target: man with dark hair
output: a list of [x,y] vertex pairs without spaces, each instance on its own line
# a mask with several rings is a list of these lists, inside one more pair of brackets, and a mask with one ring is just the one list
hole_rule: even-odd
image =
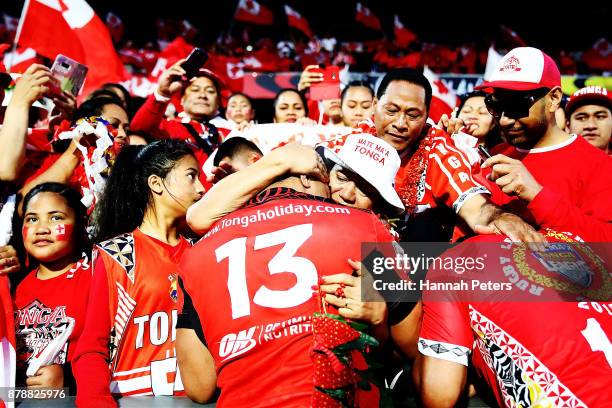
[[[393,238],[377,217],[371,212],[339,205],[329,200],[330,192],[327,183],[304,175],[290,175],[279,179],[248,202],[246,206],[225,216],[194,246],[186,251],[181,260],[179,268],[185,291],[190,296],[201,325],[207,350],[194,332],[177,333],[177,357],[181,371],[195,367],[189,362],[198,359],[201,363],[196,375],[199,381],[214,377],[216,368],[218,386],[220,390],[219,407],[266,406],[299,407],[347,404],[348,396],[354,395],[354,387],[359,377],[352,367],[342,368],[360,352],[355,349],[343,364],[333,353],[321,354],[327,331],[318,325],[321,299],[312,297],[320,277],[336,274],[349,266],[346,259],[360,257],[361,242],[393,242]],[[210,398],[210,393],[192,392],[191,384],[200,387],[191,377],[185,387],[188,397],[203,402]],[[343,299],[338,313],[350,309],[352,301],[337,292]],[[338,321],[329,332],[335,341],[339,339],[338,330],[345,327]],[[323,388],[342,387],[332,398]],[[186,334],[191,338],[190,347],[179,347]],[[206,278],[202,279],[202,265],[206,265]],[[326,305],[330,314],[336,314],[336,309]],[[351,378],[350,384],[343,385],[342,378]],[[333,369],[328,361],[336,361]],[[325,386],[318,381],[325,380]]]
[[607,154],[591,145],[583,138],[567,133],[557,125],[554,115],[562,100],[561,80],[559,70],[551,57],[536,48],[521,47],[510,51],[499,63],[490,81],[480,86],[490,94],[484,99],[488,109],[496,120],[507,143],[499,146],[493,153],[499,153],[485,162],[483,166],[491,168],[490,178],[509,196],[503,203],[512,206],[514,212],[519,213],[536,225],[561,231],[569,231],[586,241],[603,242],[612,242],[612,160]]
[[395,187],[406,208],[409,218],[406,228],[402,232],[402,239],[414,241],[449,241],[456,216],[460,217],[464,227],[482,233],[502,232],[515,240],[538,242],[542,238],[535,230],[515,215],[503,211],[491,203],[488,198],[489,190],[474,179],[469,163],[447,133],[427,121],[432,92],[430,83],[423,74],[413,69],[404,68],[391,71],[381,80],[374,101],[374,123],[360,125],[362,131],[370,132],[386,141],[398,151],[402,160],[400,169],[396,177]]
[[575,92],[569,100],[566,107],[567,123],[570,132],[580,135],[586,139],[591,144],[609,154],[612,154],[611,142],[612,134],[612,93],[603,87],[597,86],[588,86]]
[[249,166],[261,158],[263,154],[256,144],[242,137],[231,137],[222,143],[216,152],[213,161],[213,165],[218,168],[224,164],[230,165],[234,171],[238,171]]
[[[196,154],[200,167],[205,163],[207,158],[230,132],[231,126],[220,114],[221,104],[221,93],[224,87],[222,82],[213,72],[206,69],[200,69],[194,78],[187,78],[185,70],[180,66],[185,60],[180,60],[161,75],[156,91],[150,95],[142,106],[136,113],[131,124],[134,130],[148,133],[157,139],[175,138],[184,140],[190,144],[196,149]],[[180,95],[180,103],[183,110],[176,119],[165,119],[164,115],[171,98]],[[211,186],[202,179],[206,187]]]

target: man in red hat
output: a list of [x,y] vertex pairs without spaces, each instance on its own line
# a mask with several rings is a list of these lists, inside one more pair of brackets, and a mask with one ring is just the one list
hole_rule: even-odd
[[[143,105],[134,116],[131,125],[131,130],[149,133],[157,139],[174,138],[185,140],[196,148],[196,155],[201,166],[222,140],[230,132],[231,126],[220,114],[221,100],[221,93],[224,87],[223,83],[220,78],[211,71],[206,69],[200,69],[195,77],[187,79],[185,70],[180,65],[186,60],[182,59],[172,66],[161,75],[157,90],[149,96]],[[164,114],[171,98],[178,94],[182,95],[180,101],[183,111],[177,118],[169,120],[164,119]]]
[[490,180],[494,181],[508,197],[505,203],[512,206],[513,210],[535,225],[563,231],[569,231],[587,241],[608,242],[612,239],[612,161],[610,157],[577,135],[570,135],[556,125],[555,112],[561,103],[562,95],[560,74],[554,60],[538,49],[529,47],[520,47],[512,50],[500,61],[490,80],[478,87],[488,92],[485,102],[489,111],[498,123],[507,143],[501,145],[492,153],[500,153],[487,160],[482,166],[490,168]]
[[612,96],[610,91],[603,87],[597,86],[587,86],[575,92],[567,103],[566,112],[568,119],[567,125],[571,133],[574,133],[582,136],[591,144],[609,154],[612,154],[612,148],[610,145],[612,134]]

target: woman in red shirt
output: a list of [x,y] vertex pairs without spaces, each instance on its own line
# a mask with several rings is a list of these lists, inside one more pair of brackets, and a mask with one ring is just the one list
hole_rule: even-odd
[[18,286],[14,295],[17,348],[17,384],[32,387],[69,387],[72,393],[76,391],[71,366],[77,343],[83,330],[92,272],[88,259],[83,252],[89,248],[85,230],[86,212],[78,192],[65,185],[57,183],[43,183],[33,188],[24,198],[23,242],[31,263],[36,265]]
[[199,166],[193,152],[184,142],[169,139],[142,146],[126,146],[117,157],[101,199],[96,206],[95,221],[94,275],[85,333],[76,354],[74,366],[78,386],[77,405],[103,407],[116,405],[111,395],[181,395],[183,388],[176,362],[175,343],[177,314],[183,299],[178,287],[176,262],[189,243],[178,233],[188,207],[202,197],[204,189],[199,179]]

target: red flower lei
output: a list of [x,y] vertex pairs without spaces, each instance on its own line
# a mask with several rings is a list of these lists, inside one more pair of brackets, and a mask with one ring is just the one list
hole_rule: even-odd
[[411,156],[407,165],[401,168],[397,174],[396,183],[396,187],[399,195],[406,208],[407,215],[413,214],[417,206],[418,194],[418,187],[427,163],[429,151],[433,143],[433,136],[428,128],[427,129],[426,135],[421,139],[415,152]]

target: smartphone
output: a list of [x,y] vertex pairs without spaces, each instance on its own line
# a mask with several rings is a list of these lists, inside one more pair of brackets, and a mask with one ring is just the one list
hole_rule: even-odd
[[487,148],[482,145],[478,145],[478,150],[483,160],[486,160],[491,157],[491,155],[487,149]]
[[187,58],[181,65],[181,66],[186,72],[187,79],[191,79],[197,75],[200,68],[205,64],[208,59],[208,55],[206,51],[196,47],[192,51]]
[[310,98],[314,100],[318,100],[339,99],[341,94],[340,89],[339,66],[328,66],[317,70],[323,74],[323,81],[318,83],[312,84],[310,88]]
[[53,77],[59,81],[59,88],[52,86],[51,93],[58,94],[62,91],[70,91],[74,96],[78,96],[86,77],[88,70],[87,66],[63,55],[58,54],[52,66],[51,71]]

